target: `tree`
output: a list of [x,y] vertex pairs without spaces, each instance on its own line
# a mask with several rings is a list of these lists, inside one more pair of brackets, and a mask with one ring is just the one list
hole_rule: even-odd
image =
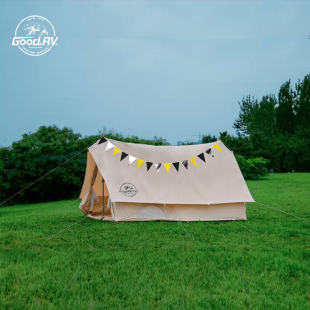
[[290,83],[290,79],[289,81],[285,82],[280,88],[278,96],[278,106],[276,112],[276,116],[277,126],[280,132],[284,133],[285,134],[287,133],[291,134],[294,132],[296,123],[296,117],[294,113],[293,106],[294,108],[294,94],[291,88]]
[[51,173],[19,195],[13,200],[21,202],[29,202],[70,198],[77,195],[81,187],[85,171],[86,159],[86,152],[78,154],[81,150],[85,149],[98,139],[98,136],[93,136],[82,138],[81,134],[74,133],[73,130],[65,127],[61,129],[54,125],[49,127],[44,126],[40,127],[36,132],[23,135],[21,140],[13,143],[12,146],[0,149],[0,199],[4,200],[37,180],[48,172],[62,164],[73,156],[77,156]]
[[278,103],[276,98],[275,95],[270,94],[270,95],[263,96],[262,99],[257,107],[256,113],[254,118],[256,127],[256,132],[259,132],[259,127],[261,132],[262,133],[266,136],[270,137],[274,136],[277,132],[276,113],[276,107]]
[[253,114],[255,107],[257,104],[257,100],[255,100],[253,96],[251,100],[251,96],[250,95],[242,99],[241,103],[239,102],[238,102],[240,109],[239,115],[237,119],[233,124],[233,128],[236,129],[238,134],[242,136],[244,136],[250,134],[251,129],[251,125],[253,122]]
[[294,106],[296,114],[296,120],[299,127],[306,128],[310,128],[310,74],[309,74],[304,77],[304,78],[302,82],[298,81],[298,82],[295,86],[295,106]]
[[209,143],[219,140],[214,136],[212,136],[209,134],[205,135],[203,135],[202,138],[202,143]]
[[233,128],[237,130],[238,135],[243,136],[251,135],[256,134],[263,134],[269,136],[275,135],[276,129],[276,119],[275,108],[277,104],[277,101],[274,95],[268,95],[263,97],[259,103],[258,100],[253,97],[248,96],[242,99],[241,104],[239,101],[240,110],[238,119],[233,123]]
[[[35,202],[62,199],[66,199],[78,196],[84,178],[86,163],[86,150],[89,146],[100,138],[100,134],[82,138],[82,134],[74,133],[72,129],[65,127],[61,129],[54,125],[49,127],[44,126],[40,127],[36,132],[23,135],[21,140],[13,143],[11,147],[4,147],[0,148],[0,203],[42,177],[48,172],[53,171],[49,174],[10,201],[9,203],[24,202]],[[156,145],[170,145],[165,139],[155,136],[153,140],[140,139],[135,136],[131,136],[123,137],[123,135],[114,131],[105,131],[105,135],[109,138],[126,142]]]

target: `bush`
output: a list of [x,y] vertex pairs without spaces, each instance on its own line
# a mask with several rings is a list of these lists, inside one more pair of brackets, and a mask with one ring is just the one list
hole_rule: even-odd
[[246,159],[242,156],[238,155],[236,155],[236,159],[240,168],[241,171],[245,179],[257,179],[262,178],[269,174],[268,172],[268,168],[269,160],[262,157],[259,157],[250,159]]
[[60,130],[56,125],[47,127],[42,125],[35,133],[24,134],[21,140],[14,143],[9,147],[0,148],[0,203],[18,192],[70,158],[75,156],[71,161],[60,167],[26,190],[17,195],[6,204],[21,202],[36,202],[71,198],[77,196],[82,185],[86,162],[86,152],[78,153],[97,140],[100,136],[92,136],[84,138],[79,134],[66,127]]
[[268,158],[270,162],[267,168],[271,168],[276,172],[289,172],[293,170],[300,172],[310,172],[310,129],[299,128],[293,135],[285,135],[279,134],[276,136],[271,138],[264,135],[256,134],[246,137],[236,137],[229,135],[225,132],[221,133],[221,141],[237,154],[245,157],[246,158],[254,158],[262,156],[264,158]]

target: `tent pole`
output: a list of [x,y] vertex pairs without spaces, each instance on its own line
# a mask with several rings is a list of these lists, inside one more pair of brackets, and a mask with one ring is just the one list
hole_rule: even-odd
[[102,180],[102,218],[104,218],[104,182],[105,182],[103,177]]

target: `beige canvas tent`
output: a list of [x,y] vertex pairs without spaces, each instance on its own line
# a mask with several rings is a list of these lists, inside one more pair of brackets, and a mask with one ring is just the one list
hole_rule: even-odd
[[103,137],[88,149],[86,170],[84,182],[80,195],[80,208],[87,216],[97,219],[116,221],[164,220],[179,221],[210,221],[233,220],[246,220],[246,203],[254,201],[247,187],[233,153],[220,141],[206,144],[177,146],[154,146],[121,142]]

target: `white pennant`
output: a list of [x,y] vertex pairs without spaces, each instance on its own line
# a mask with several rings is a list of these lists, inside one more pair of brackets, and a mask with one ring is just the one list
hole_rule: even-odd
[[108,143],[105,150],[106,151],[116,146],[113,145],[113,144],[108,141]]
[[129,155],[128,165],[129,165],[134,162],[137,158],[133,157],[134,156]]
[[157,172],[158,173],[162,165],[161,163],[154,163],[156,168]]

